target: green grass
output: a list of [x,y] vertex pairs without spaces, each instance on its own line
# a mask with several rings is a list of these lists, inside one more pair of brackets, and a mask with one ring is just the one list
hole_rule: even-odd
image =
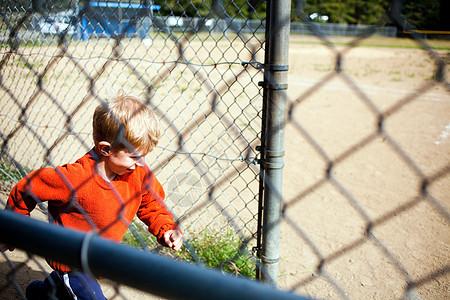
[[[133,247],[137,248],[141,248],[142,247],[141,244],[137,238],[132,234],[130,230],[127,230],[121,242],[123,244]],[[148,241],[147,242],[148,244]]]
[[0,179],[1,181],[5,181],[20,180],[23,176],[21,172],[17,169],[9,164],[5,163],[0,163]]
[[[225,273],[241,276],[253,279],[255,278],[256,270],[255,262],[251,259],[252,257],[246,246],[241,252],[242,242],[236,234],[231,230],[216,230],[214,231],[206,231],[198,234],[194,233],[189,234],[190,238],[185,244],[179,252],[175,252],[168,249],[162,251],[183,260],[190,262],[195,262],[199,260],[206,266],[214,269],[218,269]],[[142,248],[141,242],[128,230],[121,243],[138,248]],[[142,228],[138,230],[143,242],[150,245],[156,245],[156,238],[152,236]]]
[[[405,48],[420,49],[423,47],[413,39],[405,38],[395,38],[379,36],[375,35],[362,40],[355,46],[360,47],[376,47],[399,48]],[[323,42],[317,38],[313,36],[309,36],[291,35],[290,42],[292,44],[323,44]],[[433,49],[438,50],[450,50],[450,40],[443,40],[427,39],[425,41],[427,45]],[[356,37],[350,37],[328,36],[327,39],[335,45],[348,46]]]
[[[193,237],[188,243],[195,249],[195,255],[207,266],[211,268],[221,269],[224,272],[238,275],[250,278],[255,278],[256,269],[254,261],[251,260],[251,255],[245,246],[241,252],[242,242],[232,230],[222,231],[214,231],[210,232],[206,231]],[[183,245],[183,248],[179,255],[182,258],[188,261],[195,261],[192,255]]]

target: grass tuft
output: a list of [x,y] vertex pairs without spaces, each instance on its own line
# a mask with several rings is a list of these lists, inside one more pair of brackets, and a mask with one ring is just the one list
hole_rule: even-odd
[[4,163],[0,163],[0,180],[3,181],[11,181],[15,180],[16,181],[20,180],[23,176],[19,170],[9,164]]
[[[255,278],[256,270],[256,266],[251,254],[236,234],[231,230],[217,230],[215,231],[206,231],[198,234],[194,233],[189,234],[190,238],[185,244],[179,252],[169,251],[160,251],[171,256],[175,254],[177,258],[190,262],[196,262],[198,259],[203,264],[208,267],[221,270],[222,272],[238,276],[242,276],[253,279]],[[122,243],[137,248],[142,248],[142,244],[129,229],[123,238]],[[142,228],[139,228],[139,235],[144,236],[145,243],[152,245],[156,245],[156,239]]]
[[[195,235],[189,240],[189,244],[195,249],[195,255],[207,266],[211,268],[219,269],[223,272],[255,279],[255,274],[256,270],[255,263],[252,259],[252,256],[247,248],[235,233],[231,230],[210,231],[206,231],[200,234]],[[193,256],[183,245],[183,248],[179,255],[183,259],[187,261],[195,261]]]

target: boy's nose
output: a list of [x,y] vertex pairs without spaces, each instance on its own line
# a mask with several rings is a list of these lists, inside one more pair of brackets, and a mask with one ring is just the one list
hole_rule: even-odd
[[144,160],[141,158],[136,160],[136,165],[142,167],[144,166]]

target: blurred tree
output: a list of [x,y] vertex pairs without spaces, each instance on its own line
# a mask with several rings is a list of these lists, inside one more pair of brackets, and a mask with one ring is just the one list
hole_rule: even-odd
[[450,1],[448,0],[441,0],[440,3],[440,15],[439,30],[441,30],[450,31],[450,20],[449,16],[450,8]]
[[[350,24],[379,24],[380,20],[387,16],[386,12],[394,1],[398,2],[402,8],[401,13],[406,19],[418,29],[443,30],[450,30],[450,20],[449,16],[450,10],[450,0],[292,0],[292,10],[291,19],[295,21],[302,21],[300,17],[296,14],[296,8],[302,7],[305,14],[311,16],[315,22],[343,23]],[[386,25],[394,25],[395,22],[386,20]],[[401,26],[401,24],[396,25]]]
[[[439,30],[441,27],[441,19],[440,6],[441,0],[415,0],[413,1],[404,1],[402,13],[405,16],[409,23],[413,24],[417,29],[435,30]],[[450,13],[448,10],[445,17],[448,18]]]
[[209,16],[214,17],[218,17],[223,14],[231,18],[250,19],[254,19],[258,18],[261,19],[265,18],[266,4],[266,0],[234,0],[230,1],[224,0],[155,0],[155,4],[161,5],[160,15],[172,15],[188,17],[204,17]]
[[356,24],[377,24],[386,17],[386,11],[390,5],[390,1],[382,0],[374,0],[368,1],[356,0],[351,1],[347,1],[349,6],[348,11],[348,19],[349,23]]
[[[292,4],[291,20],[296,21],[303,21],[296,13],[295,7],[302,7],[306,15],[314,17],[312,21],[321,22],[355,24],[379,24],[393,1],[402,2],[402,13],[408,21],[418,29],[441,30],[450,30],[450,0],[291,0]],[[270,0],[153,0],[154,4],[161,5],[160,14],[190,17],[217,17],[217,11],[213,7],[222,7],[227,15],[232,18],[257,19],[264,19],[266,15],[266,7]],[[0,0],[0,10],[5,13],[35,12],[48,13],[77,8],[87,4],[90,0]],[[144,3],[152,0],[103,0],[111,2]],[[387,25],[393,25],[390,21]]]
[[[386,9],[389,7],[390,1],[388,0],[310,0],[292,0],[292,8],[298,7],[298,5],[303,6],[306,14],[312,17],[314,22],[344,23],[349,24],[377,24],[386,14]],[[299,15],[298,17],[293,10],[292,17],[293,20],[300,21]],[[297,2],[304,2],[304,4],[300,4]]]

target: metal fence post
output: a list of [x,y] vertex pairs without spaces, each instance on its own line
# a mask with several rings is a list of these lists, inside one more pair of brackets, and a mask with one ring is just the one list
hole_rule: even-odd
[[267,283],[277,285],[279,252],[281,201],[282,174],[284,163],[284,155],[286,112],[287,88],[288,54],[290,27],[290,1],[286,0],[268,1],[266,25],[266,47],[264,81],[260,83],[264,90],[264,98],[266,102],[265,138],[262,166],[265,174],[264,179],[264,194],[262,236],[261,261],[265,271],[260,274],[261,279]]

